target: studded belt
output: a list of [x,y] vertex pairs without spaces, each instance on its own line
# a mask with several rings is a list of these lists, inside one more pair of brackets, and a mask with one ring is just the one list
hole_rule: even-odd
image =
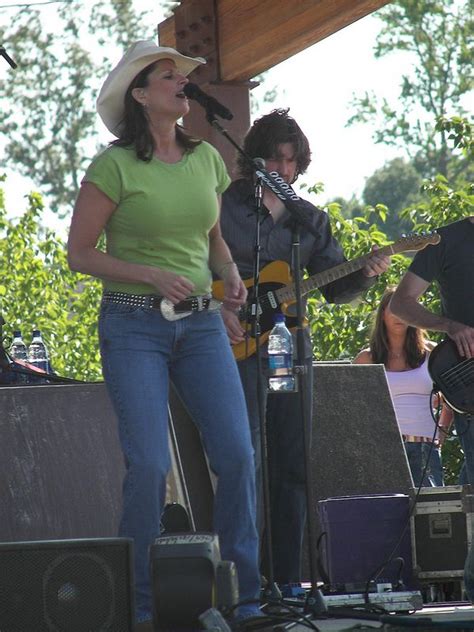
[[176,304],[163,297],[155,295],[138,295],[122,292],[105,291],[102,297],[102,302],[107,303],[122,304],[140,308],[149,308],[159,310],[166,320],[176,320],[184,317],[188,315],[192,312],[198,312],[206,310],[214,310],[219,309],[221,303],[208,295],[194,296],[188,298]]

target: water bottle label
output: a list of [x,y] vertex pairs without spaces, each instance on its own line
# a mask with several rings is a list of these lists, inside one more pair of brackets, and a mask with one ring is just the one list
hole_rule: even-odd
[[269,369],[273,370],[280,369],[291,369],[292,365],[292,356],[289,354],[276,354],[274,355],[269,355]]
[[31,365],[35,368],[39,369],[47,373],[49,372],[49,361],[47,360],[35,360],[28,363]]

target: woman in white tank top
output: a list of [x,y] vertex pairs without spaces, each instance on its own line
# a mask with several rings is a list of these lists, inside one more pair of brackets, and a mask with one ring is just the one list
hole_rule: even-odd
[[[435,435],[435,425],[431,412],[431,401],[432,381],[428,372],[428,356],[434,344],[426,339],[422,330],[409,326],[393,315],[389,308],[389,302],[396,288],[390,288],[385,291],[377,311],[368,349],[362,351],[354,358],[354,363],[363,364],[379,363],[384,364],[395,413],[403,439],[408,461],[415,486],[420,486],[424,469],[423,486],[443,486],[443,475],[440,452],[440,445],[445,435],[444,431]],[[452,411],[443,404],[439,425],[445,430],[449,427],[452,417]]]

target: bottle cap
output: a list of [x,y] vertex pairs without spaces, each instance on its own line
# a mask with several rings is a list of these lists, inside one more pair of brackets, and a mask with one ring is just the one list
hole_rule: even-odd
[[281,322],[285,322],[285,318],[284,314],[280,313],[275,313],[274,316],[274,322],[276,323]]
[[21,331],[19,330],[14,330],[13,333],[13,337],[18,338],[16,337],[21,337]]
[[34,329],[32,332],[32,336],[35,337],[40,335],[40,330],[38,329]]

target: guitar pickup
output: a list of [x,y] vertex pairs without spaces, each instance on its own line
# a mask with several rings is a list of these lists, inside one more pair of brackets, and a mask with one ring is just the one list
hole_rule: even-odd
[[269,301],[272,308],[272,309],[276,309],[278,307],[278,303],[273,292],[268,292],[267,295],[267,297]]

